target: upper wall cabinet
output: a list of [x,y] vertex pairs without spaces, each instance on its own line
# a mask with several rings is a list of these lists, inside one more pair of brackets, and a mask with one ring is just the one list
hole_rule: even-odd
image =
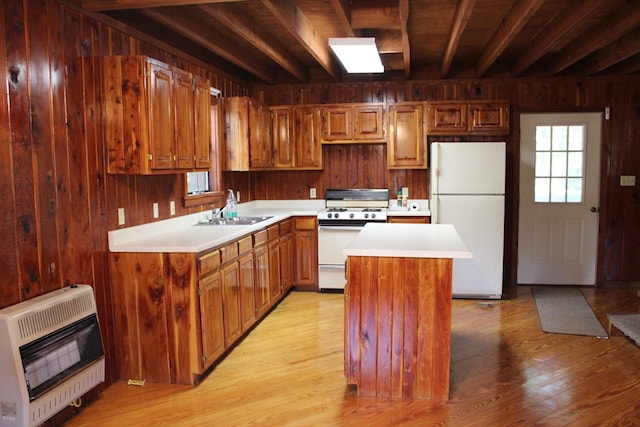
[[479,101],[461,101],[459,102],[428,102],[427,107],[427,126],[429,135],[503,135],[509,133],[509,103],[500,101],[483,102]]
[[424,109],[425,107],[423,103],[402,103],[389,105],[389,136],[387,144],[388,164],[388,168],[405,169],[420,169],[427,168],[426,143],[426,138],[424,130]]
[[385,135],[384,132],[384,104],[341,104],[339,105],[326,105],[320,107],[321,133],[321,139],[322,143],[351,143],[384,142]]
[[[113,56],[103,58],[105,111],[104,116],[104,129],[108,154],[108,173],[119,174],[142,174],[175,173],[206,168],[210,165],[209,81],[194,77],[189,73],[144,56]],[[206,126],[201,126],[202,119],[206,122]]]
[[268,108],[248,97],[231,97],[224,99],[225,121],[225,160],[223,164],[223,169],[229,171],[243,171],[269,169],[273,164],[272,155],[272,146],[270,132],[270,112]]

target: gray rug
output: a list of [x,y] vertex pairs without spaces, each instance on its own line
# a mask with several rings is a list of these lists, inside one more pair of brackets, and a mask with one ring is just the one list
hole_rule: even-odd
[[592,336],[606,338],[608,335],[583,295],[580,289],[569,287],[541,286],[532,286],[533,293],[542,330],[546,332],[553,333]]
[[607,314],[611,325],[615,326],[618,329],[626,336],[633,340],[637,345],[640,345],[640,314]]

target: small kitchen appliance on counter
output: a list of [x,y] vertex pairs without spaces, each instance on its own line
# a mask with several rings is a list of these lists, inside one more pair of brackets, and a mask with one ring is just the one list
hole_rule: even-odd
[[319,273],[319,290],[343,290],[346,283],[345,274],[346,256],[342,253],[344,248],[351,242],[367,222],[386,222],[389,199],[389,191],[385,189],[326,189],[326,208],[317,213],[318,223],[318,251]]

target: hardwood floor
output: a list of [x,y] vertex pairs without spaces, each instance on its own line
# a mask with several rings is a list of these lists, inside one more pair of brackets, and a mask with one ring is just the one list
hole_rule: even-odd
[[[82,409],[66,426],[230,426],[249,425],[272,426],[340,426],[347,425],[376,426],[491,426],[524,425],[565,426],[640,425],[640,348],[625,337],[598,338],[544,333],[540,330],[534,301],[529,287],[521,286],[513,299],[483,302],[468,300],[453,300],[451,381],[450,402],[438,405],[423,401],[404,401],[357,397],[355,390],[346,386],[343,370],[343,294],[291,293],[245,340],[196,387],[147,384],[140,388],[120,382],[107,389],[99,400]],[[582,289],[606,329],[606,313],[638,313],[640,301],[635,290],[617,289]]]

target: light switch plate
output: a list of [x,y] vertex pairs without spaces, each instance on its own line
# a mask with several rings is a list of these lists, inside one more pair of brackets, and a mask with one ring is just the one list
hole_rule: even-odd
[[157,201],[156,203],[153,203],[153,218],[158,218],[159,216],[159,209]]
[[621,175],[620,178],[620,186],[635,186],[636,184],[636,176],[634,175]]
[[175,205],[175,201],[170,201],[170,215],[173,216],[176,214]]
[[315,199],[316,197],[316,188],[310,188],[310,198]]
[[125,212],[124,208],[118,208],[117,212],[118,216],[118,225],[124,225],[125,223]]

